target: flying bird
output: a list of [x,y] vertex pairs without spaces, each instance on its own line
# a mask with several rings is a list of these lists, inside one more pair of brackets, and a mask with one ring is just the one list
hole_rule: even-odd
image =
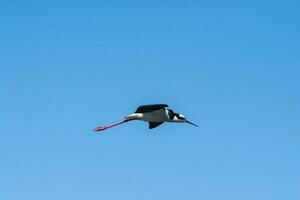
[[165,122],[166,122],[188,123],[194,126],[198,127],[199,126],[187,120],[185,116],[181,114],[176,113],[171,109],[168,108],[168,105],[164,104],[153,104],[151,105],[142,105],[138,107],[136,111],[132,114],[125,116],[123,121],[106,126],[101,126],[94,129],[96,131],[102,131],[130,121],[135,120],[145,121],[149,123],[149,129],[152,129],[157,127]]

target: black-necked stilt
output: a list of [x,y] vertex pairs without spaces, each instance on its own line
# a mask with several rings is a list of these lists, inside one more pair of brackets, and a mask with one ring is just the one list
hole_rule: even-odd
[[176,113],[172,110],[168,108],[167,109],[168,105],[164,104],[154,104],[150,105],[145,105],[139,106],[135,112],[133,114],[125,116],[123,121],[107,126],[101,126],[96,128],[95,131],[102,131],[107,129],[124,123],[129,121],[136,120],[147,121],[149,124],[149,129],[152,129],[160,125],[165,122],[184,122],[198,127],[197,125],[187,120],[185,116],[181,114]]

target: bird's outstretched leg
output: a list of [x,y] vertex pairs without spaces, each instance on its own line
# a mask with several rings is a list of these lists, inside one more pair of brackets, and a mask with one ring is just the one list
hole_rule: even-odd
[[103,131],[110,128],[117,126],[126,122],[131,121],[130,119],[126,119],[120,122],[115,123],[107,126],[100,126],[95,128],[94,131]]

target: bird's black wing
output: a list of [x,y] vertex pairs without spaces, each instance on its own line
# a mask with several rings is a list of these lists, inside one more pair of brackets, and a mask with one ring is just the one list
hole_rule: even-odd
[[149,129],[152,129],[162,124],[164,122],[149,122]]
[[164,108],[169,106],[166,104],[153,104],[151,105],[145,105],[139,106],[135,112],[136,113],[142,113],[151,112],[157,110],[163,109]]

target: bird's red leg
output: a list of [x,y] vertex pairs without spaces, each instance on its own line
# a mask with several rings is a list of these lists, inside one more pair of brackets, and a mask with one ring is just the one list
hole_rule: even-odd
[[105,126],[101,126],[94,129],[94,131],[102,131],[113,127],[124,123],[129,121],[131,120],[126,119],[120,122],[116,123],[115,123],[111,125]]

